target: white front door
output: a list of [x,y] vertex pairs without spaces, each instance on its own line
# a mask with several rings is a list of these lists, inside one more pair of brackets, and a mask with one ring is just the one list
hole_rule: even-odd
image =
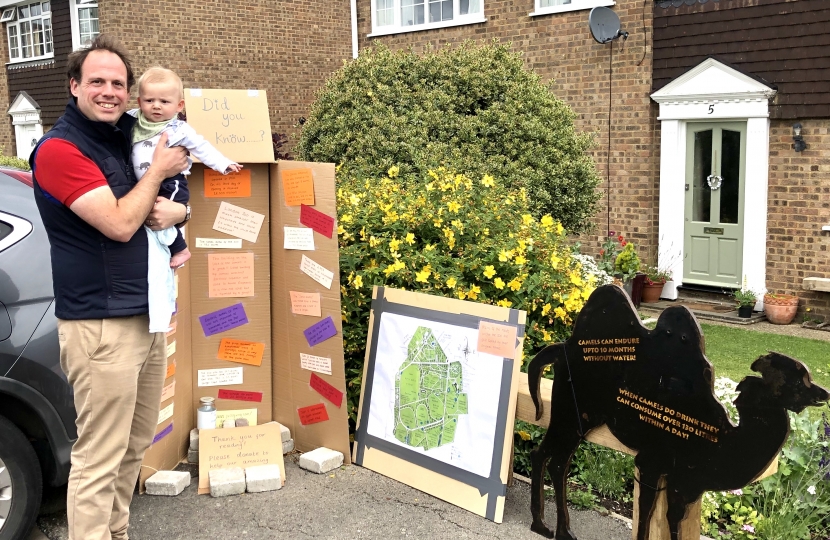
[[37,142],[43,134],[42,124],[20,124],[15,126],[15,132],[17,157],[27,160]]

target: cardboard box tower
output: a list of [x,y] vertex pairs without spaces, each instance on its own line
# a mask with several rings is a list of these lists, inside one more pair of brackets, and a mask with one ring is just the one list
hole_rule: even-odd
[[290,428],[297,450],[306,451],[323,446],[342,452],[348,463],[349,445],[341,319],[335,196],[334,165],[274,160],[266,92],[259,90],[221,90],[185,89],[187,121],[224,155],[245,166],[240,173],[223,175],[196,163],[188,179],[193,217],[183,232],[193,256],[176,274],[177,310],[167,337],[168,368],[156,437],[143,462],[140,485],[156,470],[173,469],[187,453],[190,430],[196,426],[196,409],[202,396],[216,397],[218,428],[222,418],[247,417],[252,426],[275,420]]

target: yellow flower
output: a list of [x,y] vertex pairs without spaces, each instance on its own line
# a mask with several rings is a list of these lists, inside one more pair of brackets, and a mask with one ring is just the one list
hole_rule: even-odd
[[542,311],[542,316],[545,316],[550,312],[551,308],[551,304],[549,303],[547,303],[543,306]]
[[435,227],[439,227],[442,225],[443,221],[441,218],[434,218],[433,223]]
[[423,250],[427,251],[431,251],[435,249],[435,245],[433,244],[429,244],[423,248],[425,249]]
[[561,223],[557,223],[557,234],[562,235],[564,230],[564,228]]
[[353,281],[353,285],[355,288],[359,288],[363,285],[362,276],[359,275],[355,277]]
[[551,341],[552,337],[550,333],[546,330],[544,329],[542,330],[543,334],[543,341],[547,342],[550,341]]
[[528,261],[527,260],[524,256],[520,255],[519,255],[515,257],[514,262],[518,265],[522,265],[526,263]]
[[521,287],[522,283],[517,278],[513,278],[508,284],[511,290],[516,291],[518,291]]
[[455,288],[457,281],[454,277],[450,277],[450,278],[446,280],[446,283],[449,288]]
[[397,166],[391,166],[388,171],[388,175],[390,178],[394,178],[398,176],[399,172],[399,167]]
[[360,198],[355,194],[350,194],[349,197],[350,204],[353,206],[356,206],[360,204]]
[[431,274],[431,271],[430,271],[428,266],[423,268],[421,272],[417,272],[416,275],[416,281],[418,282],[427,283],[428,279]]
[[477,299],[477,296],[481,291],[480,287],[476,285],[473,285],[470,290],[466,293],[466,297],[473,300]]
[[411,245],[415,243],[415,235],[412,233],[407,233],[405,240],[407,244]]
[[583,299],[587,301],[590,296],[595,289],[595,287],[591,286],[586,286],[586,287],[582,289],[582,291],[581,295]]
[[343,226],[342,225],[338,225],[337,234],[340,235],[344,235],[346,232]]
[[449,210],[454,213],[457,213],[461,206],[458,202],[454,201],[452,201],[447,204]]
[[398,251],[399,249],[400,244],[400,240],[395,239],[391,239],[389,244],[390,250],[391,251]]
[[531,224],[534,220],[531,214],[525,214],[521,216],[522,218],[523,225],[527,225]]
[[561,260],[556,254],[557,253],[552,253],[550,259],[552,268],[554,269],[558,269],[559,264]]
[[458,299],[459,299],[463,300],[465,297],[465,292],[464,294],[463,290],[459,289],[456,294],[457,294]]
[[584,283],[580,274],[577,270],[573,270],[570,274],[569,279],[570,277],[570,282],[574,285],[578,287],[582,286]]
[[494,185],[494,179],[491,175],[487,174],[485,174],[481,181],[482,185],[486,187],[493,187]]
[[483,275],[489,279],[493,277],[496,273],[496,272],[493,265],[489,265],[485,267],[483,274]]
[[384,271],[384,273],[388,276],[395,272],[404,268],[405,268],[405,264],[404,263],[400,261],[396,261],[396,262],[392,264],[387,266],[387,267]]
[[554,315],[558,318],[563,321],[565,321],[567,317],[567,314],[564,309],[561,306],[554,309]]
[[505,284],[503,280],[499,277],[497,277],[494,281],[493,283],[496,288],[500,290],[504,288]]
[[551,216],[550,215],[546,215],[542,217],[541,221],[541,225],[547,229],[551,228],[554,222]]
[[499,255],[499,260],[500,262],[504,262],[508,261],[508,252],[504,250],[502,250]]
[[369,241],[370,248],[371,247],[376,247],[376,246],[381,244],[383,240],[378,239],[373,236],[370,236]]
[[497,301],[497,305],[502,307],[506,307],[508,308],[512,306],[512,302],[508,300],[504,299]]

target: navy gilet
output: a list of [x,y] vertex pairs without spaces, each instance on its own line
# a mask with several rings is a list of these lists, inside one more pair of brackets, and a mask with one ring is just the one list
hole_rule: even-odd
[[109,239],[39,187],[34,159],[40,145],[46,140],[53,138],[70,142],[99,167],[117,199],[126,195],[137,183],[130,161],[131,149],[130,134],[136,119],[124,113],[115,126],[108,123],[88,120],[78,109],[74,98],[70,98],[64,114],[36,145],[30,157],[36,202],[50,242],[56,316],[61,319],[99,319],[128,316],[148,313],[148,245],[146,232],[142,226],[127,243]]

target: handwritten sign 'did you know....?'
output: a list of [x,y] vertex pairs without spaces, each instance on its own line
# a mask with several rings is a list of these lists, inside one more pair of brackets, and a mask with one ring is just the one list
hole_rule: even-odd
[[227,157],[239,163],[269,163],[274,161],[270,120],[266,92],[262,90],[230,90],[189,88],[185,90],[185,98],[187,121],[195,130]]

